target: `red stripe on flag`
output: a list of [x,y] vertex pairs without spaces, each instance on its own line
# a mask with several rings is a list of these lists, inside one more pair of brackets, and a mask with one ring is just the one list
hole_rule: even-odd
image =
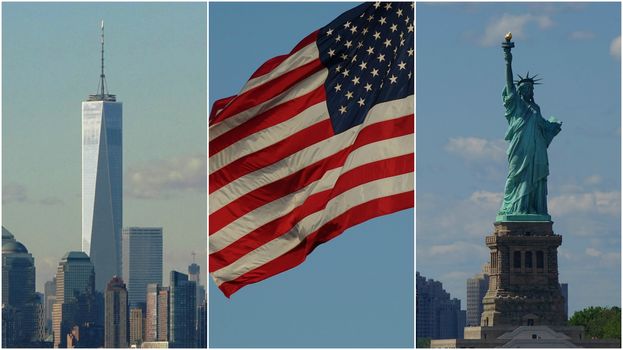
[[[355,149],[374,142],[414,133],[414,121],[413,114],[406,116],[373,124],[362,129],[353,144],[320,161],[314,163],[300,170],[281,179],[263,186],[236,199],[227,205],[213,212],[210,216],[209,234],[216,232],[241,216],[263,205],[290,193],[294,192],[321,178],[327,171],[343,165],[348,155]],[[217,188],[211,188],[217,180],[216,176],[225,176],[224,168],[210,175],[210,193],[214,192],[230,181],[218,180],[221,185]],[[272,159],[266,159],[267,166],[282,158],[276,157]],[[264,166],[260,166],[256,169],[249,168],[245,162],[241,162],[249,173]],[[256,153],[248,156],[254,156]]]
[[209,175],[210,187],[210,194],[240,177],[267,166],[309,146],[333,136],[331,121],[326,119],[296,133],[280,141],[254,153],[249,154],[238,159]]
[[241,257],[259,247],[288,232],[297,223],[305,217],[324,208],[328,201],[350,189],[371,181],[412,172],[414,167],[414,153],[386,159],[362,165],[341,175],[333,188],[310,196],[300,205],[285,215],[270,222],[244,236],[225,248],[210,255],[210,272],[216,271],[232,263]]
[[323,84],[316,89],[304,95],[279,105],[264,112],[210,141],[210,157],[242,139],[262,130],[279,124],[299,114],[311,106],[326,100],[326,94]]
[[291,71],[287,72],[276,78],[271,80],[268,84],[264,84],[251,89],[239,95],[220,113],[214,117],[213,123],[219,122],[271,99],[283,92],[302,80],[310,76],[324,67],[320,59],[316,59]]
[[273,58],[267,61],[259,68],[255,71],[249,80],[259,77],[270,72],[285,60],[303,48],[316,41],[317,39],[318,31],[315,31],[300,41],[290,53],[285,55],[281,55]]
[[209,120],[210,118],[210,125],[212,125],[212,122],[218,111],[225,107],[231,101],[236,98],[236,94],[232,96],[215,101],[213,105],[211,110]]
[[398,194],[375,199],[354,207],[345,212],[327,223],[310,235],[302,242],[293,249],[281,256],[257,268],[246,273],[231,281],[222,283],[219,287],[228,298],[239,289],[247,285],[258,282],[277,274],[295,267],[305,261],[307,255],[313,251],[315,247],[339,235],[347,229],[351,227],[376,217],[389,214],[412,207],[414,204],[414,191],[410,191]]

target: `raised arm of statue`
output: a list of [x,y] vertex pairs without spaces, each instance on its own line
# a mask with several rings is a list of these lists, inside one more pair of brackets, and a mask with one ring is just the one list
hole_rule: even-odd
[[512,35],[510,32],[505,36],[506,41],[502,45],[504,53],[504,57],[506,64],[506,89],[509,94],[515,92],[515,86],[513,81],[512,64],[512,57],[511,50],[514,45],[511,41]]

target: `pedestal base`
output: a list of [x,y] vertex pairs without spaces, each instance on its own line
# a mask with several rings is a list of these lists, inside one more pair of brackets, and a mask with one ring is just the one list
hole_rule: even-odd
[[519,215],[496,215],[496,222],[546,222],[551,221],[551,215],[527,214],[521,214]]
[[431,341],[431,348],[578,348],[620,348],[621,344],[620,340],[614,339],[585,339],[583,326],[522,326],[518,327],[510,326],[494,326],[492,327],[465,327],[464,333],[466,339],[443,339]]
[[538,222],[528,221],[524,222],[496,222],[494,234],[486,237],[486,243],[491,252],[489,288],[483,300],[483,312],[481,318],[481,326],[507,326],[511,327],[544,325],[549,326],[565,326],[567,317],[564,310],[564,300],[558,280],[557,248],[562,242],[561,236],[553,233],[551,221]]

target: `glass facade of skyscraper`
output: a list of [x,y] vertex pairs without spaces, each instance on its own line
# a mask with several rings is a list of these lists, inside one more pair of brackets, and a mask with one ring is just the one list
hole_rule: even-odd
[[37,334],[35,280],[35,265],[33,257],[22,243],[18,241],[9,231],[2,227],[2,296],[3,322],[14,325],[11,334],[3,338],[2,347],[29,347],[33,341],[38,340]]
[[170,276],[170,282],[169,337],[169,345],[174,348],[190,348],[195,346],[196,338],[195,326],[196,322],[196,282],[188,280],[188,275],[176,271],[171,271]]
[[122,252],[123,277],[127,284],[128,288],[129,302],[131,306],[137,306],[146,302],[147,285],[151,283],[156,283],[162,286],[163,262],[163,230],[159,227],[128,227],[123,229],[122,236]]
[[126,287],[121,278],[115,276],[108,284],[105,293],[105,337],[104,348],[128,348],[129,327],[128,294]]
[[122,103],[104,100],[91,100],[82,103],[82,250],[89,255],[95,268],[96,282],[97,291],[103,291],[108,281],[115,275],[121,275],[121,258],[122,198]]
[[89,257],[83,252],[68,252],[62,259],[57,269],[56,280],[56,301],[53,306],[53,325],[54,347],[67,347],[67,335],[75,324],[81,329],[86,325],[91,325],[95,323],[96,316],[94,313],[94,278],[94,267]]

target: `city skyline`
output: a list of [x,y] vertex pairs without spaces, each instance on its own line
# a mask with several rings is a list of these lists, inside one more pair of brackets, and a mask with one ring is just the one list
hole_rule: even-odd
[[[35,258],[37,269],[37,290],[42,292],[44,283],[52,279],[56,265],[67,251],[81,250],[80,103],[90,94],[99,93],[100,55],[100,20],[106,22],[106,77],[109,92],[121,96],[124,103],[123,119],[123,226],[163,226],[164,275],[172,270],[185,270],[192,258],[191,253],[195,249],[199,261],[207,261],[206,250],[196,250],[196,246],[206,246],[205,116],[206,112],[206,4],[195,3],[181,4],[25,4],[3,4],[3,225],[20,236]],[[42,33],[28,24],[33,21],[49,29]],[[33,100],[29,91],[49,91]],[[43,69],[52,74],[39,74]],[[47,156],[40,157],[43,149]]]

